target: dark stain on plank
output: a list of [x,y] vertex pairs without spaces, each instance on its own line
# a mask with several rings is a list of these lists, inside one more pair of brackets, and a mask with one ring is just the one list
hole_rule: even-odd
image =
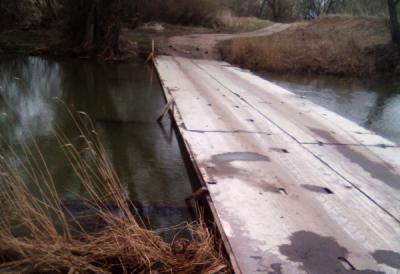
[[[359,270],[355,269],[351,262],[346,259],[350,252],[344,247],[340,246],[334,238],[320,235],[310,231],[299,231],[294,233],[290,237],[290,244],[281,245],[279,248],[280,253],[285,256],[291,261],[303,264],[301,268],[308,273],[346,273],[377,274],[384,273],[372,270]],[[343,264],[343,259],[350,264],[350,267]]]
[[226,153],[213,155],[212,157],[212,161],[215,162],[224,162],[243,161],[247,162],[254,161],[258,162],[261,161],[270,161],[270,158],[264,155],[258,154],[260,153],[248,152],[233,152],[229,153]]
[[384,264],[393,268],[400,270],[400,253],[388,250],[376,250],[376,251],[372,253],[373,258],[380,264]]
[[252,152],[232,152],[228,153],[217,154],[213,155],[210,160],[205,163],[205,164],[210,175],[215,175],[227,177],[241,177],[249,179],[249,176],[245,170],[232,165],[233,162],[269,162],[270,158],[264,155],[258,153]]

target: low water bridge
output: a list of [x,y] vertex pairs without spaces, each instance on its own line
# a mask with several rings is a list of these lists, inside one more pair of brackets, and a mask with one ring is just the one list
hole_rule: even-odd
[[222,62],[188,59],[180,57],[162,56],[156,58],[155,62],[166,97],[175,103],[173,115],[186,146],[209,191],[208,199],[216,221],[222,234],[235,271],[241,273],[400,273],[400,149],[398,145],[330,111],[248,72]]

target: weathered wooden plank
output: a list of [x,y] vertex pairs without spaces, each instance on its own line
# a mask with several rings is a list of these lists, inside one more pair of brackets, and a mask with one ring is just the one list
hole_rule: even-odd
[[[364,147],[360,146],[338,145],[331,146],[309,145],[305,145],[312,153],[323,161],[342,176],[354,186],[371,198],[375,202],[390,213],[398,220],[400,220],[400,181],[399,168],[388,164]],[[392,156],[400,151],[396,148],[386,148],[387,153],[392,150]]]
[[[337,170],[323,161],[307,146],[302,143],[307,137],[313,147],[320,147],[316,143],[315,133],[303,126],[302,118],[292,122],[291,115],[299,109],[295,103],[263,113],[270,105],[260,103],[254,108],[259,99],[265,100],[277,95],[268,88],[257,88],[256,97],[244,80],[238,80],[227,72],[221,74],[220,70],[228,70],[227,64],[205,61],[194,61],[182,58],[158,57],[156,64],[164,89],[177,103],[177,111],[174,115],[182,135],[201,171],[204,180],[212,182],[209,186],[210,195],[218,218],[228,239],[241,270],[246,273],[262,272],[283,273],[326,273],[347,272],[346,266],[348,262],[358,270],[392,273],[396,273],[399,266],[394,260],[400,253],[400,224],[385,209],[349,181]],[[317,129],[330,130],[329,122],[316,120],[308,118]],[[352,146],[361,147],[360,141],[344,133],[339,134],[343,140],[352,141]],[[399,161],[390,153],[386,152],[385,161]],[[345,161],[343,165],[354,162],[339,157],[331,159]],[[240,94],[231,91],[235,86],[239,86]],[[262,92],[271,92],[272,96],[265,96]],[[302,132],[294,138],[291,133]],[[380,192],[380,185],[378,185],[374,191]],[[289,126],[282,128],[280,121]],[[289,92],[281,91],[287,96],[291,96]],[[365,154],[372,153],[365,147]],[[381,191],[382,197],[389,194]]]
[[[314,143],[318,142],[331,143],[374,145],[396,146],[396,144],[371,132],[344,118],[339,115],[328,110],[294,94],[266,80],[256,76],[248,71],[210,61],[199,60],[195,63],[207,73],[214,77],[220,83],[231,91],[240,96],[260,111],[273,120],[289,134],[302,143]],[[313,132],[313,128],[320,128],[322,127],[331,129],[332,134],[335,135],[335,139],[322,135],[317,132]],[[286,118],[291,116],[291,120]]]
[[[224,67],[229,71],[240,77],[246,81],[252,83],[262,89],[264,94],[272,94],[278,96],[291,108],[302,111],[305,117],[302,118],[312,119],[315,124],[331,129],[340,138],[344,138],[342,143],[351,144],[361,144],[371,146],[379,145],[396,146],[394,142],[388,140],[378,135],[335,113],[313,103],[306,99],[296,95],[280,87],[245,70],[231,67]],[[338,140],[331,141],[325,137],[314,133],[316,140],[321,140],[321,138],[330,143],[338,141]]]
[[[215,81],[210,81],[210,78],[195,66],[188,59],[180,58],[179,64],[191,68],[192,75],[185,74],[178,66],[174,66],[169,63],[158,63],[159,70],[166,71],[164,85],[167,86],[170,93],[174,98],[181,114],[182,120],[187,130],[202,132],[208,131],[237,132],[260,132],[269,134],[273,125],[265,122],[260,114],[254,112],[250,114],[244,109],[249,108],[239,97],[233,96],[222,87]],[[175,70],[175,72],[172,79],[167,75]],[[204,90],[211,91],[204,95]],[[178,78],[180,81],[173,81]],[[187,79],[187,81],[182,81],[182,79]],[[179,88],[175,87],[179,84]],[[190,79],[193,77],[197,79]]]
[[[380,270],[370,256],[377,250],[390,250],[396,252],[400,249],[400,232],[398,223],[379,209],[349,183],[297,146],[288,146],[280,136],[251,136],[255,139],[251,143],[242,141],[248,139],[248,135],[244,134],[199,133],[185,132],[186,139],[190,142],[197,160],[202,168],[204,177],[217,184],[209,185],[210,192],[226,230],[233,242],[234,251],[239,254],[239,261],[246,273],[254,273],[262,264],[271,267],[275,264],[280,264],[284,273],[290,273],[295,268],[300,274],[304,266],[313,273],[331,273],[334,267],[341,269],[337,257],[344,256],[358,269]],[[308,246],[305,242],[303,249],[289,239],[302,235],[318,241],[329,242],[324,246]],[[294,261],[286,255],[297,252],[301,254],[311,253],[309,260]],[[278,151],[284,142],[288,153]],[[318,253],[329,254],[326,258],[318,258]],[[269,161],[261,161],[264,155],[268,155]],[[240,153],[231,153],[233,146]],[[314,261],[316,265],[310,266],[310,261]],[[303,156],[293,158],[293,154]],[[205,140],[212,140],[212,145]],[[327,189],[334,193],[329,195]],[[386,272],[395,271],[389,268]]]
[[[391,214],[400,220],[400,169],[398,165],[399,157],[395,149],[389,148],[396,144],[371,132],[340,116],[310,102],[304,102],[305,100],[263,79],[237,69],[212,63],[210,64],[206,61],[198,61],[200,66],[213,77],[218,76],[217,80],[234,94],[238,94],[253,107],[256,112],[264,114],[264,117],[281,129],[298,142],[305,145],[310,144],[319,144],[309,147],[319,151],[313,155],[318,156],[343,176],[349,181],[353,183]],[[331,146],[320,148],[320,144],[339,145],[334,147]],[[379,145],[389,146],[383,150]],[[365,148],[365,143],[369,143],[369,148]],[[345,146],[349,144],[356,147]]]

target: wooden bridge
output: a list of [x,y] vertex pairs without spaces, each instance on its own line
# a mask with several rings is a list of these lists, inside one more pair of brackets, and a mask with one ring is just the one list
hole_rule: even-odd
[[248,72],[222,62],[188,59],[179,57],[159,56],[155,62],[166,97],[175,103],[173,115],[194,163],[198,168],[209,191],[209,201],[216,221],[220,229],[236,273],[400,273],[400,149],[398,145],[330,111]]

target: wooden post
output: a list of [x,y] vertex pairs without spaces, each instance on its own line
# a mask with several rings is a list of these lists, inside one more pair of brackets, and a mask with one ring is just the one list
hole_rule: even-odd
[[[173,99],[169,101],[164,108],[161,114],[157,120],[159,122],[161,122],[164,117],[170,108],[174,106],[175,102]],[[173,109],[175,108],[171,108]]]
[[150,60],[154,62],[155,54],[155,42],[156,41],[152,40],[151,52],[146,60],[146,62],[147,64]]

